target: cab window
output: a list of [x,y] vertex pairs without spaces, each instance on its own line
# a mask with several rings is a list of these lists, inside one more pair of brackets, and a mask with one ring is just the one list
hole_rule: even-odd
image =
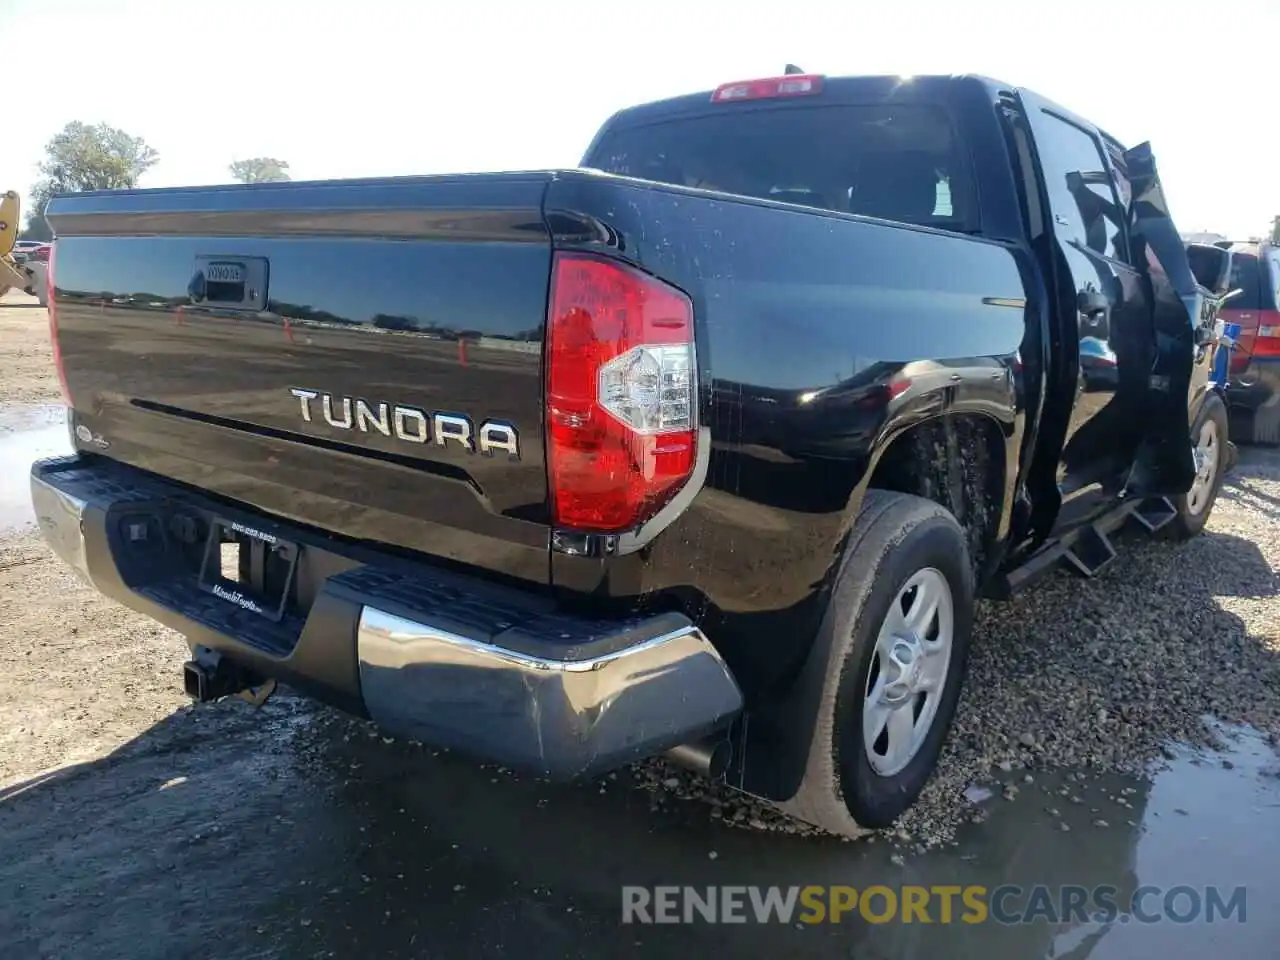
[[1114,260],[1127,261],[1123,208],[1116,194],[1113,177],[1096,138],[1081,127],[1046,112],[1045,122],[1037,127],[1036,140],[1056,233],[1062,239]]

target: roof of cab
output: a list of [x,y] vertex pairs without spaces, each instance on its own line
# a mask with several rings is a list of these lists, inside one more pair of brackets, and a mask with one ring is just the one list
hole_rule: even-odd
[[[915,76],[875,75],[865,76],[823,77],[823,87],[820,96],[824,102],[913,101],[937,101],[943,98],[942,91],[959,85],[979,85],[992,91],[1006,90],[1013,91],[1014,87],[989,78],[975,75],[933,75]],[[740,108],[737,104],[712,104],[713,89],[702,91],[628,107],[617,112],[610,122],[644,123],[659,119],[718,110]],[[757,105],[762,101],[748,101]]]

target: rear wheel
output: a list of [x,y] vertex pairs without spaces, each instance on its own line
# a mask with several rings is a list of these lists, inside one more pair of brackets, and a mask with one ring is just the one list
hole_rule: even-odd
[[826,650],[825,671],[804,778],[795,798],[784,806],[787,812],[836,833],[848,835],[888,826],[915,801],[936,766],[959,696],[965,670],[973,612],[973,579],[965,534],[950,512],[929,500],[904,494],[869,490],[849,542],[847,558],[837,580],[815,652]]
[[1196,472],[1191,488],[1185,494],[1171,499],[1177,514],[1163,529],[1171,539],[1186,540],[1199,534],[1206,525],[1223,483],[1228,460],[1227,447],[1229,431],[1227,410],[1221,398],[1214,392],[1206,397],[1191,429],[1191,443]]

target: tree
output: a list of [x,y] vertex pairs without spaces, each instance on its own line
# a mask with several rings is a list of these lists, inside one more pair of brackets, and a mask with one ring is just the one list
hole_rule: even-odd
[[44,218],[44,212],[48,202],[55,194],[91,190],[135,188],[141,176],[158,162],[160,154],[142,139],[103,123],[91,125],[75,121],[69,123],[46,144],[44,158],[37,167],[42,178],[32,187],[26,235],[34,239],[48,239],[53,236]]
[[229,166],[230,171],[235,179],[243,183],[249,183],[279,181],[286,181],[291,179],[288,171],[289,166],[288,162],[267,157],[259,157],[234,161]]

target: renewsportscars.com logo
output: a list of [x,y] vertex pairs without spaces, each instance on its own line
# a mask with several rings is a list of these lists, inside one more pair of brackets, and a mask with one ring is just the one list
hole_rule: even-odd
[[1126,892],[1114,886],[1044,886],[916,885],[852,887],[815,885],[782,887],[736,886],[703,887],[657,886],[623,886],[622,891],[622,922],[628,924],[756,923],[815,924],[848,922],[883,923],[969,924],[1092,923],[1189,923],[1245,922],[1247,896],[1245,887],[1141,886]]

